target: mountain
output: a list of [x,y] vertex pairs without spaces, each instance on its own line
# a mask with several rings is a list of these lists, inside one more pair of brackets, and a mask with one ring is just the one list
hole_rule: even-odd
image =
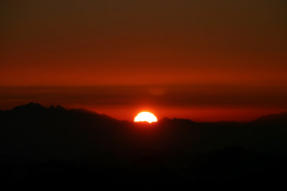
[[287,123],[287,112],[284,112],[282,113],[269,115],[263,116],[256,120],[254,122],[258,124],[264,124],[262,125],[270,124],[274,124],[285,125],[286,127]]
[[0,174],[3,181],[20,182],[36,182],[53,184],[57,183],[73,185],[72,183],[105,185],[112,187],[119,184],[131,185],[129,184],[145,185],[136,189],[144,188],[154,185],[177,185],[186,185],[190,186],[216,184],[261,184],[269,182],[280,184],[283,178],[282,174],[287,170],[286,131],[283,115],[265,117],[250,123],[199,123],[183,119],[163,119],[151,126],[136,124],[126,121],[119,121],[110,117],[82,110],[69,110],[60,106],[44,107],[39,104],[31,103],[6,111],[0,111],[1,126],[0,131]]

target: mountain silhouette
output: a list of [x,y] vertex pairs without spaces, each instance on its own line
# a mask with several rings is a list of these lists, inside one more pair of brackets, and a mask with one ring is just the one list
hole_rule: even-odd
[[286,114],[275,115],[264,117],[249,123],[200,123],[184,119],[162,119],[156,124],[150,126],[137,124],[127,121],[120,121],[107,116],[83,110],[73,109],[69,110],[59,106],[45,107],[35,102],[9,110],[0,112],[1,127],[0,132],[0,164],[2,181],[21,182],[45,182],[67,184],[71,185],[71,181],[85,184],[92,183],[111,186],[121,184],[153,185],[184,185],[223,184],[261,184],[269,182],[278,184],[283,182],[283,175],[286,169],[287,142],[286,135]]
[[286,125],[287,123],[287,112],[282,113],[263,116],[254,121],[255,123],[260,124],[277,124]]

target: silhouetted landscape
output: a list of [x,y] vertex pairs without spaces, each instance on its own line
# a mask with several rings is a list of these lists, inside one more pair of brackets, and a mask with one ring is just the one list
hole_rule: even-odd
[[93,190],[171,191],[202,190],[206,187],[216,190],[225,187],[232,191],[239,188],[243,191],[252,187],[256,191],[271,185],[271,191],[279,186],[287,187],[287,37],[287,0],[79,0],[0,0],[0,185],[3,190],[5,185],[31,191],[32,186],[41,191],[49,186],[53,190],[84,190],[85,186]]
[[116,185],[143,185],[136,190],[151,185],[183,185],[196,186],[200,185],[237,184],[241,185],[254,184],[283,184],[286,177],[281,175],[287,171],[287,153],[286,149],[287,143],[287,114],[269,115],[247,123],[226,122],[214,123],[198,123],[190,120],[180,119],[161,119],[158,123],[149,125],[116,120],[107,116],[80,110],[68,110],[60,106],[52,106],[48,108],[35,103],[31,103],[9,110],[0,112],[1,126],[0,130],[1,180],[8,182],[43,183],[69,185],[76,183],[83,184],[105,185],[112,188]]

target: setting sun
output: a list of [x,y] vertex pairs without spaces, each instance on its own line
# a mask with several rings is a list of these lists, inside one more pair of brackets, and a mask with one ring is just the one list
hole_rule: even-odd
[[153,123],[158,121],[157,117],[152,113],[150,112],[144,111],[146,112],[142,112],[138,113],[134,119],[134,122],[142,122]]

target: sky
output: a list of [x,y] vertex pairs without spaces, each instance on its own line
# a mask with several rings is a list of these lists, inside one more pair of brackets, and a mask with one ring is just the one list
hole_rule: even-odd
[[[132,113],[141,108],[149,107],[164,116],[194,118],[198,120],[246,120],[265,114],[287,110],[287,74],[287,2],[283,0],[170,0],[104,0],[48,0],[1,0],[0,5],[0,93],[0,109],[14,106],[27,101],[38,101],[47,104],[61,104],[69,107],[76,106],[106,113],[119,118],[128,118]],[[50,97],[43,96],[42,89],[49,93]]]

